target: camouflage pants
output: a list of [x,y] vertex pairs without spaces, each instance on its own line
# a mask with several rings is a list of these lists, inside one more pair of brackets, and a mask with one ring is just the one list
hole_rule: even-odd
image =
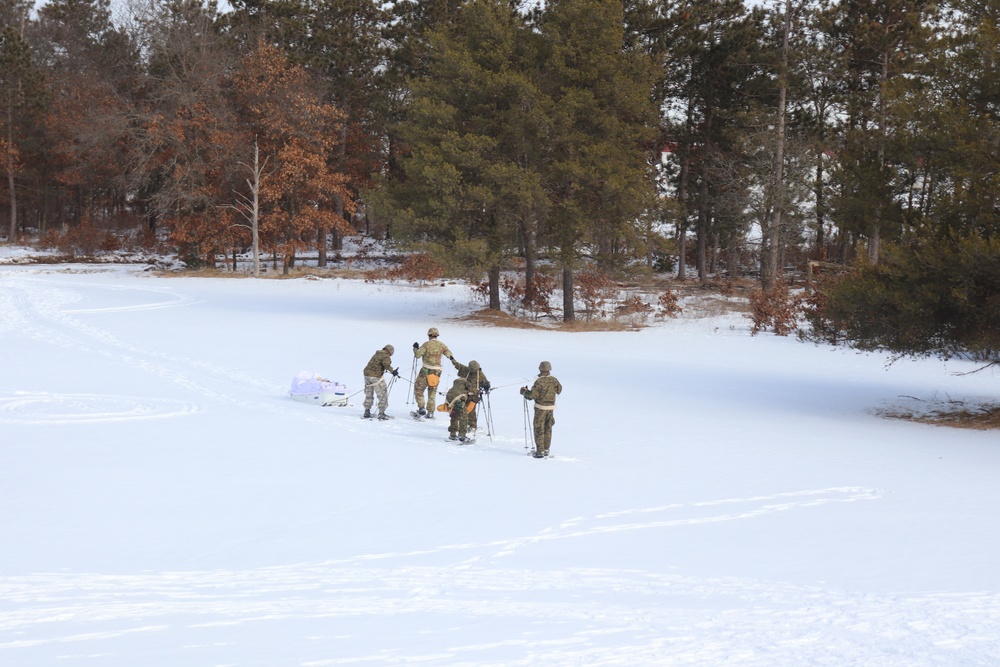
[[418,374],[414,382],[414,397],[418,408],[426,408],[428,412],[433,413],[436,405],[436,401],[437,387],[429,385],[427,377],[430,374],[436,375],[440,380],[440,372],[422,368]]
[[478,402],[472,402],[471,404],[473,407],[472,411],[467,413],[468,430],[472,431],[477,430],[477,414]]
[[372,407],[376,394],[378,399],[378,407],[379,411],[384,412],[388,405],[387,385],[383,378],[377,378],[366,376],[364,378],[364,387],[365,397],[363,405],[367,411]]
[[449,434],[464,437],[467,435],[469,427],[469,414],[467,411],[467,404],[463,401],[458,401],[454,406],[450,412]]
[[555,422],[554,417],[554,410],[543,410],[536,407],[534,413],[533,427],[536,449],[537,454],[548,455],[551,442],[552,432],[552,428]]

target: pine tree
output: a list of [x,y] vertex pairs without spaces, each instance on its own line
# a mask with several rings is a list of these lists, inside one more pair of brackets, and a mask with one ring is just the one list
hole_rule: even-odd
[[30,4],[19,0],[3,0],[0,4],[0,127],[4,128],[0,139],[0,154],[3,158],[2,168],[5,172],[8,198],[9,223],[7,236],[9,241],[15,240],[18,233],[18,199],[17,178],[21,165],[19,150],[22,129],[37,113],[43,101],[44,94],[42,73],[33,61],[29,46],[24,37],[24,27],[28,19]]
[[403,177],[391,181],[378,201],[378,210],[392,221],[393,233],[411,242],[428,243],[473,277],[486,272],[490,285],[490,308],[499,308],[499,276],[519,232],[526,237],[546,200],[538,172],[538,131],[544,119],[540,114],[543,102],[534,83],[534,73],[524,56],[528,34],[521,16],[500,0],[473,0],[461,8],[453,27],[440,30],[431,36],[427,76],[412,79],[412,103],[397,133],[408,151],[400,163]]
[[651,103],[652,71],[650,60],[641,52],[626,50],[622,3],[609,0],[555,0],[546,4],[538,26],[544,45],[540,65],[542,91],[552,101],[543,176],[552,207],[542,231],[545,241],[557,250],[563,273],[563,318],[567,321],[575,320],[574,293],[574,272],[585,249],[590,246],[601,261],[611,263],[613,245],[652,203],[652,178],[648,156],[655,137],[655,114]]
[[659,22],[657,38],[665,55],[657,90],[662,99],[664,140],[675,147],[679,162],[672,184],[680,213],[679,230],[681,253],[680,277],[685,275],[684,241],[687,229],[693,225],[696,231],[698,276],[703,283],[708,279],[708,244],[721,230],[718,212],[732,207],[731,200],[743,196],[737,191],[741,182],[731,179],[732,165],[743,160],[738,145],[747,142],[748,129],[743,124],[756,104],[764,104],[773,90],[770,73],[773,59],[764,49],[763,15],[761,11],[749,12],[740,0],[712,0],[708,2],[685,2],[672,6]]
[[894,155],[893,136],[895,97],[893,87],[897,80],[912,73],[914,65],[912,56],[925,31],[923,17],[930,4],[929,0],[858,0],[834,5],[826,18],[826,35],[833,47],[832,53],[841,66],[844,127],[834,176],[838,193],[831,203],[832,213],[839,226],[867,239],[869,261],[877,262],[883,238],[897,236],[903,217],[898,196],[901,186],[893,167],[899,157]]

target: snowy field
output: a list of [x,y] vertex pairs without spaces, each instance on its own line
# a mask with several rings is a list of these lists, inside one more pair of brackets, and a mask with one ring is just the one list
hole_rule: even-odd
[[[904,403],[996,400],[998,377],[960,362],[902,361],[886,368],[886,358],[748,333],[748,322],[735,315],[671,320],[638,332],[582,333],[484,328],[461,320],[475,305],[463,286],[419,287],[366,284],[360,281],[159,278],[130,267],[6,265],[0,276],[0,666],[132,667],[473,665],[478,666],[996,666],[1000,660],[1000,435],[882,419],[877,413]],[[427,327],[436,325],[459,361],[479,360],[491,380],[493,429],[464,448],[445,442],[446,421],[412,421],[406,379],[391,391],[388,423],[362,420],[359,394],[344,408],[302,404],[287,397],[293,375],[307,369],[361,390],[361,370],[375,350],[392,342],[402,376],[411,377],[411,343],[425,341]],[[563,384],[550,460],[526,457],[524,404],[516,388],[530,382],[543,358]]]

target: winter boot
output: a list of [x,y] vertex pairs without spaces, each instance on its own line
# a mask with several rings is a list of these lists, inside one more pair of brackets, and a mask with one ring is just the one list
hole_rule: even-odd
[[389,418],[384,411],[380,411],[377,418],[380,420],[388,420]]
[[370,419],[372,416],[370,409],[366,408],[364,412],[363,418]]
[[454,440],[459,440],[458,436],[455,434],[450,434],[449,436],[449,440],[456,441]]
[[428,412],[422,407],[421,407],[417,410],[417,414],[421,416],[425,416]]

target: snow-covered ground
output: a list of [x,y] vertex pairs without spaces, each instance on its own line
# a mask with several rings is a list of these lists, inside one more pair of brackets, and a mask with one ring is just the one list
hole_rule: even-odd
[[[996,433],[954,430],[880,418],[876,413],[904,401],[989,400],[997,395],[995,374],[956,376],[970,364],[904,360],[886,368],[886,358],[749,333],[738,315],[670,320],[638,332],[579,333],[485,328],[460,319],[473,308],[466,288],[366,284],[362,281],[159,278],[126,267],[0,266],[0,665],[196,666],[447,665],[512,666],[667,665],[793,667],[808,665],[1000,665],[1000,442]],[[402,376],[411,377],[411,345],[433,325],[460,361],[479,360],[495,387],[490,399],[494,428],[470,447],[447,444],[445,420],[417,423],[408,417],[408,383],[399,380],[390,394],[391,422],[361,420],[360,394],[346,407],[318,407],[289,399],[291,377],[306,369],[361,389],[361,369],[375,350],[392,342]],[[526,457],[524,404],[516,388],[530,382],[543,358],[563,384],[550,461]]]

